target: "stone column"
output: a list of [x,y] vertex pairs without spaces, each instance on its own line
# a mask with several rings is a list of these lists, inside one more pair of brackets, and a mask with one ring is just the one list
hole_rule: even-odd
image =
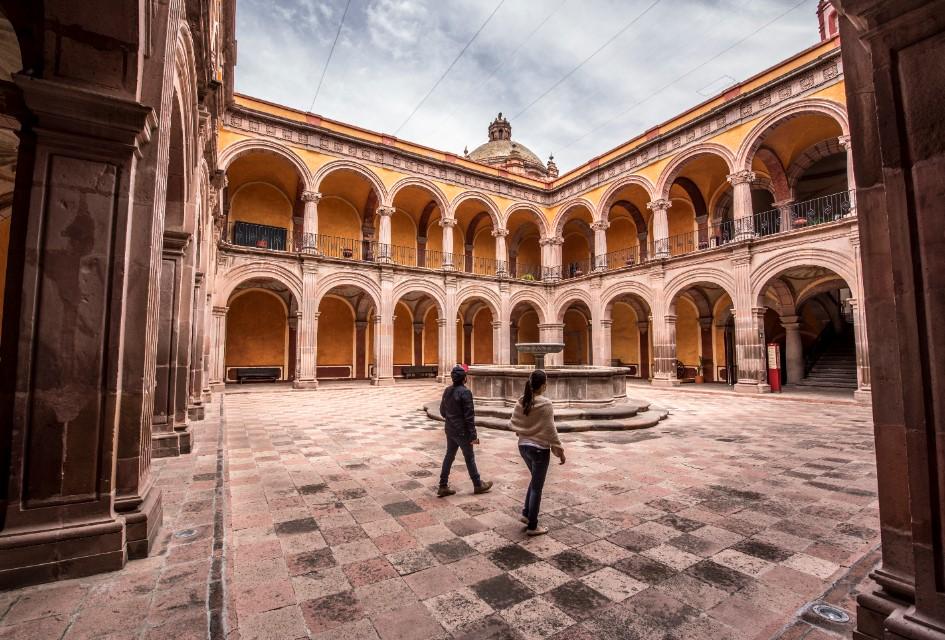
[[391,218],[395,211],[393,207],[382,206],[377,208],[377,214],[379,218],[379,232],[377,261],[383,263],[392,263],[391,232]]
[[606,231],[609,227],[608,221],[597,221],[590,226],[594,232],[594,259],[593,270],[602,272],[607,270],[607,246]]
[[496,267],[496,275],[501,276],[508,276],[508,258],[506,244],[506,238],[509,233],[507,229],[502,228],[492,229],[492,235],[495,239],[495,252],[497,264]]
[[383,267],[381,274],[381,292],[379,312],[375,319],[375,331],[374,335],[376,356],[375,361],[377,369],[373,383],[380,386],[394,384],[393,371],[393,328],[395,319],[393,293],[393,275],[391,267]]
[[[449,347],[451,343],[448,336],[451,326],[447,318],[443,317],[437,318],[438,336],[438,365],[437,380],[443,382],[448,379],[449,372],[454,363],[455,357],[450,355]],[[455,330],[453,330],[454,337],[453,342],[455,355]]]
[[[355,379],[366,379],[368,376],[366,362],[368,352],[367,337],[368,321],[361,320],[355,322],[355,360],[353,374]],[[375,332],[375,341],[376,339],[376,330]],[[317,362],[316,364],[316,373],[317,371]]]
[[[190,373],[192,354],[192,336],[195,329],[193,322],[195,282],[195,272],[194,265],[197,251],[195,242],[191,242],[184,253],[181,265],[181,287],[178,297],[176,323],[178,336],[176,351],[173,355],[173,365],[175,369],[173,395],[173,424],[180,443],[180,453],[189,453],[191,449],[191,437],[188,408],[190,397]],[[190,203],[189,208],[194,209]]]
[[846,170],[851,209],[849,213],[855,215],[856,203],[856,181],[854,171],[853,151],[850,134],[838,137],[838,141],[846,152]]
[[204,343],[205,321],[205,280],[203,272],[196,272],[194,278],[193,310],[191,315],[193,328],[191,342],[191,360],[189,378],[188,418],[192,420],[202,420],[204,416],[204,407],[202,391],[204,387]]
[[671,313],[665,313],[662,322],[654,322],[654,352],[655,370],[652,382],[653,386],[678,386],[680,382],[677,377],[676,364],[676,315]]
[[747,246],[738,249],[732,260],[736,290],[734,303],[735,315],[735,342],[737,369],[737,380],[735,391],[751,393],[770,392],[770,387],[767,382],[765,342],[763,318],[765,309],[755,306],[751,293],[750,269],[751,255]]
[[455,258],[453,255],[453,228],[456,224],[456,220],[451,218],[441,218],[438,223],[442,228],[442,269],[452,271],[455,267]]
[[756,177],[753,171],[747,170],[742,170],[726,176],[733,189],[733,216],[735,228],[735,240],[746,240],[755,237],[751,193],[751,185]]
[[510,364],[515,365],[519,365],[519,355],[515,345],[518,343],[518,330],[519,328],[516,324],[512,323],[510,325],[509,338]]
[[563,258],[562,251],[564,240],[563,236],[557,236],[550,239],[549,249],[551,258],[551,265],[553,269],[552,281],[557,281],[561,279],[563,270]]
[[695,220],[697,225],[697,248],[701,250],[704,249],[709,248],[709,240],[708,215],[695,216]]
[[492,362],[495,364],[509,364],[506,362],[502,362],[503,358],[503,345],[507,343],[503,339],[503,321],[499,320],[492,320],[493,340],[493,351]]
[[858,401],[867,404],[871,402],[871,385],[868,342],[867,337],[867,323],[863,306],[857,298],[852,298],[848,301],[852,305],[853,316],[857,372],[857,390],[854,394]]
[[413,324],[413,365],[420,366],[424,364],[424,321],[415,321]]
[[[541,323],[538,325],[540,340],[541,342],[560,343],[564,342],[564,323]],[[563,352],[552,354],[545,355],[545,363],[546,367],[557,366],[563,365]]]
[[473,324],[463,322],[463,363],[468,365],[472,363],[472,344]]
[[804,364],[803,349],[800,331],[800,319],[797,315],[781,316],[781,324],[785,331],[785,355],[786,363],[787,383],[791,384],[795,384],[804,378]]
[[553,269],[552,238],[541,238],[539,242],[541,250],[541,279],[545,281],[555,281],[554,273],[561,271]]
[[[16,74],[14,79],[32,116],[20,133],[20,143],[33,154],[33,163],[20,167],[13,216],[24,224],[13,224],[6,301],[17,300],[4,309],[4,344],[0,406],[0,448],[7,460],[0,535],[0,589],[120,569],[126,561],[126,520],[115,513],[117,483],[126,465],[134,485],[136,515],[156,532],[161,522],[161,497],[150,476],[150,404],[140,388],[132,389],[122,373],[133,367],[141,384],[145,337],[124,335],[131,313],[146,312],[145,308],[128,309],[127,289],[148,286],[149,254],[135,255],[133,249],[142,244],[150,246],[150,218],[142,233],[133,217],[136,172],[142,151],[156,124],[154,110],[127,97],[78,89],[72,84]],[[133,459],[118,460],[119,428],[130,429],[138,446]],[[136,72],[128,69],[124,77],[134,87]],[[103,52],[99,62],[115,59]],[[133,51],[118,59],[134,60]]]
[[303,258],[302,269],[302,298],[298,303],[300,314],[297,335],[297,374],[292,386],[297,389],[317,389],[317,337],[319,312],[316,298],[317,280],[317,263]]
[[214,306],[212,310],[212,340],[210,353],[211,357],[211,368],[210,383],[212,392],[220,392],[224,390],[226,380],[225,359],[226,329],[226,320],[228,307],[222,307]]
[[714,350],[712,326],[712,316],[699,318],[701,355],[704,361],[704,367],[703,374],[706,382],[710,382],[714,380],[714,361],[713,354]]
[[303,225],[303,230],[301,242],[301,249],[306,252],[318,253],[318,219],[317,206],[322,196],[321,193],[313,191],[302,191],[301,198],[304,204]]
[[794,221],[793,211],[794,199],[787,199],[775,202],[771,205],[778,210],[780,214],[780,231],[783,232],[793,230],[793,219]]
[[638,251],[639,255],[638,259],[638,263],[644,263],[648,258],[648,249],[649,235],[647,231],[637,232],[638,244]]
[[450,382],[449,371],[457,362],[457,328],[458,316],[457,293],[457,279],[454,273],[448,272],[444,274],[445,299],[444,304],[444,337],[443,344],[445,345],[444,358],[444,367],[440,373],[443,382]]
[[591,345],[597,345],[594,349],[595,355],[595,360],[594,364],[600,366],[610,366],[612,357],[612,328],[613,320],[601,318],[598,323],[600,327],[597,333],[597,341]]
[[653,214],[653,230],[654,252],[656,259],[670,257],[669,244],[669,239],[668,211],[672,205],[671,200],[665,199],[660,199],[654,201],[648,202],[646,206]]
[[639,363],[640,377],[643,379],[650,379],[650,373],[649,337],[649,321],[645,320],[637,323],[639,335]]

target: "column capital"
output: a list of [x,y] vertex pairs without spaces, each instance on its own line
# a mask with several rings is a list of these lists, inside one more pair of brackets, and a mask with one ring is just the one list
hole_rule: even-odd
[[554,246],[558,246],[563,245],[565,239],[561,236],[555,236],[548,239],[549,244]]
[[654,212],[659,211],[665,212],[672,207],[672,201],[668,199],[659,199],[648,202],[646,205],[646,208]]
[[395,208],[390,206],[379,206],[376,210],[377,215],[384,217],[388,217],[392,216],[395,212]]
[[225,316],[228,311],[228,306],[213,306],[212,310],[212,314],[216,316]]
[[733,187],[741,184],[749,184],[756,180],[756,175],[753,171],[747,170],[741,170],[728,175],[727,180]]
[[505,237],[509,235],[508,229],[502,228],[496,228],[491,231],[491,235],[494,237]]
[[675,325],[677,320],[677,315],[675,314],[665,314],[664,316],[664,320],[666,323]]
[[839,144],[848,152],[851,148],[851,135],[842,135],[837,138]]
[[598,322],[600,322],[602,328],[610,328],[613,324],[613,320],[611,319],[602,319]]
[[596,232],[599,231],[606,231],[610,226],[608,221],[603,220],[593,222],[590,226],[590,228]]
[[795,330],[799,330],[800,317],[796,315],[786,315],[780,317],[780,321],[782,326],[786,330],[790,329]]
[[503,321],[499,320],[493,320],[491,324],[492,324],[493,329],[498,329],[502,327]]
[[313,191],[303,191],[301,194],[301,200],[304,202],[313,202],[318,203],[322,196],[321,192]]
[[457,226],[457,220],[453,218],[441,218],[438,222],[439,226],[446,228],[451,228]]
[[643,331],[648,331],[649,329],[649,322],[648,320],[644,320],[642,321],[638,321],[637,324],[638,330]]

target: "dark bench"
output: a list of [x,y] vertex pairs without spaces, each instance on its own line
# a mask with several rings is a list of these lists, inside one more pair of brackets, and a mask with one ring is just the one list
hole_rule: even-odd
[[240,367],[234,369],[234,376],[240,384],[247,381],[256,382],[268,381],[274,382],[280,378],[282,370],[278,367]]
[[423,366],[404,366],[401,368],[401,372],[404,378],[436,377],[438,371],[438,367],[434,365],[425,365]]

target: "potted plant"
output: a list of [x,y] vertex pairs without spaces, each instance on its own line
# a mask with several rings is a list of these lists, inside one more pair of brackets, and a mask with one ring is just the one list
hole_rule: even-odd
[[535,281],[535,278],[533,274],[527,273],[520,278],[524,281],[527,281],[531,282]]
[[699,356],[698,363],[696,367],[695,384],[701,384],[705,382],[704,372],[707,365],[707,360],[703,356]]
[[353,250],[350,248],[346,247],[342,249],[342,254],[344,258],[352,258],[353,256]]
[[628,257],[625,261],[625,266],[632,266],[636,263],[635,262],[633,257]]
[[807,225],[807,218],[803,214],[798,217],[794,218],[793,223],[793,227],[799,228]]
[[257,240],[256,245],[257,248],[268,248],[268,243],[267,239],[263,238],[261,238]]

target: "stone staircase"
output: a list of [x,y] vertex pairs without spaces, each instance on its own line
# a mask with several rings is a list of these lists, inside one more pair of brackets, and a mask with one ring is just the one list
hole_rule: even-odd
[[807,377],[796,383],[798,386],[824,388],[848,389],[855,390],[857,386],[856,357],[853,329],[849,327],[840,335],[836,337],[815,362]]

